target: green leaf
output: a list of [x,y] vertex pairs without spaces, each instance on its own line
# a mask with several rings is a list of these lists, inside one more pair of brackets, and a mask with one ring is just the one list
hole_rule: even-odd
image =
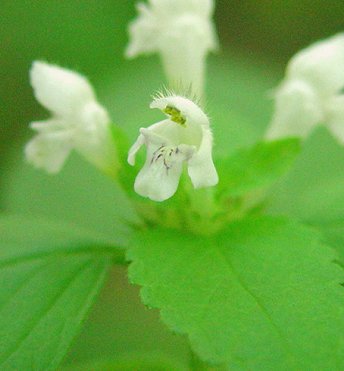
[[[131,233],[130,225],[139,224],[140,220],[125,195],[113,181],[97,171],[94,167],[87,163],[77,155],[73,154],[60,174],[52,176],[33,168],[22,160],[22,149],[17,148],[17,158],[13,158],[12,169],[3,180],[2,187],[3,192],[2,205],[7,213],[25,215],[30,218],[41,217],[57,220],[62,220],[79,226],[105,238],[111,244],[125,245]],[[20,155],[20,163],[18,158]]]
[[187,371],[189,368],[184,367],[172,360],[163,356],[158,355],[154,354],[147,355],[135,354],[135,353],[130,356],[123,358],[112,360],[106,360],[90,363],[85,364],[75,365],[61,369],[64,371],[84,371],[88,370],[97,371],[167,371]]
[[275,182],[290,169],[301,149],[299,140],[293,139],[279,140],[281,141],[259,143],[252,148],[239,151],[231,157],[217,161],[216,165],[218,169],[220,182],[218,191],[220,195],[236,197],[252,191],[270,186]]
[[333,138],[325,127],[319,127],[304,143],[302,153],[296,162],[295,166],[290,173],[275,186],[272,190],[269,208],[269,212],[279,215],[283,214],[303,221],[320,227],[324,224],[336,222],[340,220],[344,220],[344,175],[343,171],[344,163],[344,148]]
[[319,228],[322,233],[324,242],[329,245],[333,247],[338,253],[339,259],[340,264],[344,267],[344,221],[343,219],[336,222],[327,223],[323,223]]
[[30,221],[17,217],[1,217],[0,222],[0,282],[0,370],[52,370],[56,368],[66,353],[72,340],[78,332],[87,312],[103,284],[106,273],[113,259],[120,259],[120,252],[88,234],[70,227],[50,223],[46,221]]
[[266,217],[233,223],[226,231],[211,237],[199,237],[170,230],[147,230],[138,235],[128,253],[128,257],[132,262],[129,273],[132,282],[143,286],[141,293],[145,305],[160,308],[163,321],[174,331],[187,334],[195,351],[205,360],[218,363],[227,363],[229,370],[339,370],[344,367],[342,354],[343,348],[342,336],[344,329],[344,293],[340,284],[344,281],[343,271],[333,261],[337,258],[333,250],[323,245],[317,232],[291,221]]
[[158,310],[148,311],[140,301],[138,287],[130,284],[128,280],[126,267],[115,266],[111,271],[106,284],[96,302],[81,332],[78,336],[64,361],[65,366],[73,369],[74,365],[109,359],[122,359],[134,354],[165,354],[179,364],[188,364],[190,360],[190,351],[187,339],[172,333],[160,320]]

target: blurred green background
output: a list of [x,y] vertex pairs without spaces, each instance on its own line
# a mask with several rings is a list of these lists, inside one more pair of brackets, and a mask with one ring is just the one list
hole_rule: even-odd
[[[23,162],[22,145],[29,135],[28,122],[47,117],[47,113],[35,102],[28,80],[28,72],[32,60],[41,59],[79,71],[88,76],[96,88],[100,101],[109,109],[115,122],[124,126],[132,141],[139,126],[150,124],[157,115],[147,109],[152,92],[162,87],[164,80],[156,57],[141,58],[130,62],[124,60],[123,53],[127,40],[126,25],[135,15],[134,1],[128,0],[2,0],[0,8],[0,64],[1,78],[0,101],[0,208],[4,212],[46,215],[56,219],[63,218],[97,229],[109,236],[120,233],[126,238],[127,228],[121,220],[135,217],[120,191],[91,168],[73,157],[60,176],[52,178],[30,168]],[[282,76],[286,62],[296,51],[316,40],[344,30],[344,4],[342,0],[287,0],[283,1],[259,0],[218,0],[216,17],[222,48],[220,55],[210,57],[208,100],[207,106],[213,121],[218,155],[224,155],[238,147],[252,143],[260,137],[270,117],[272,105],[267,92],[274,87]],[[124,269],[114,269],[111,278],[83,331],[72,348],[66,364],[102,358],[124,358],[132,352],[163,354],[183,361],[190,356],[184,339],[169,333],[159,321],[157,313],[144,308],[139,301],[137,288],[128,287]],[[330,172],[336,173],[344,161],[342,148],[334,148],[339,161],[322,175],[328,178]],[[305,163],[319,162],[311,148],[305,155]],[[333,146],[326,133],[321,133],[312,141],[318,144],[323,140]],[[304,201],[300,197],[299,203],[294,207],[289,205],[290,213],[299,216],[298,206]],[[326,164],[334,153],[322,154],[322,164]],[[318,200],[318,194],[315,190],[307,202]],[[330,183],[336,188],[344,184],[343,179]],[[333,201],[339,216],[341,202]],[[290,202],[286,194],[280,203]],[[299,178],[291,184],[303,184]],[[320,174],[314,173],[315,181]]]

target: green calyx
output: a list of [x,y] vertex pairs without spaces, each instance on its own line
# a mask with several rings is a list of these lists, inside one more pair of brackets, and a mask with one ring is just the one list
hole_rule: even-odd
[[170,116],[171,120],[176,123],[184,127],[186,127],[186,121],[185,117],[183,117],[180,111],[174,107],[170,106],[166,106],[166,108],[162,111],[165,113]]

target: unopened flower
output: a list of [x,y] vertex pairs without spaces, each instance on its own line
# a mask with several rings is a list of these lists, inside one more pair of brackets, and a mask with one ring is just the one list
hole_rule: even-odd
[[269,139],[291,136],[306,138],[315,127],[321,124],[327,126],[340,143],[344,144],[344,44],[344,34],[339,34],[327,40],[315,44],[296,54],[289,63],[285,79],[277,90],[276,95],[276,104],[274,117],[267,133]]
[[215,27],[212,18],[214,10],[214,0],[149,0],[147,5],[140,2],[137,7],[139,14],[138,18],[132,22],[129,29],[130,33],[130,42],[126,53],[128,57],[132,58],[141,54],[160,53],[163,64],[171,88],[188,89],[193,93],[200,97],[203,91],[205,68],[205,60],[208,52],[217,49],[218,43]]
[[139,137],[130,150],[128,157],[129,164],[134,165],[136,154],[143,144],[147,147],[147,151],[145,164],[137,176],[135,183],[135,191],[142,196],[147,197],[155,201],[163,201],[173,196],[177,189],[184,165],[186,164],[189,176],[194,188],[210,187],[218,184],[218,176],[212,158],[212,149],[213,139],[208,118],[198,105],[188,99],[178,96],[171,96],[167,97],[159,97],[152,102],[151,108],[157,108],[164,112],[168,118],[147,128],[141,128]]
[[111,132],[110,120],[106,111],[97,101],[93,89],[86,78],[74,72],[36,60],[33,64],[30,74],[31,83],[36,99],[51,112],[52,117],[47,120],[38,122],[33,122],[29,125],[38,134],[25,146],[25,153],[28,161],[37,167],[45,170],[50,173],[56,173],[60,171],[70,152],[74,149],[80,153],[89,161],[106,172],[112,173],[116,164],[116,151]]

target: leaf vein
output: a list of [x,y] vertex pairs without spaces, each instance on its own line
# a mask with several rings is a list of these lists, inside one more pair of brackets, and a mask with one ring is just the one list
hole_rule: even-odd
[[63,286],[55,296],[49,304],[42,314],[33,321],[32,325],[27,332],[20,337],[7,352],[3,354],[0,360],[0,364],[4,364],[12,355],[16,353],[21,345],[31,333],[33,329],[37,327],[38,325],[49,312],[50,310],[55,304],[63,295],[66,290],[69,286],[71,281],[76,277],[88,266],[94,262],[91,260],[89,260],[80,266],[75,272],[72,276],[68,278]]

